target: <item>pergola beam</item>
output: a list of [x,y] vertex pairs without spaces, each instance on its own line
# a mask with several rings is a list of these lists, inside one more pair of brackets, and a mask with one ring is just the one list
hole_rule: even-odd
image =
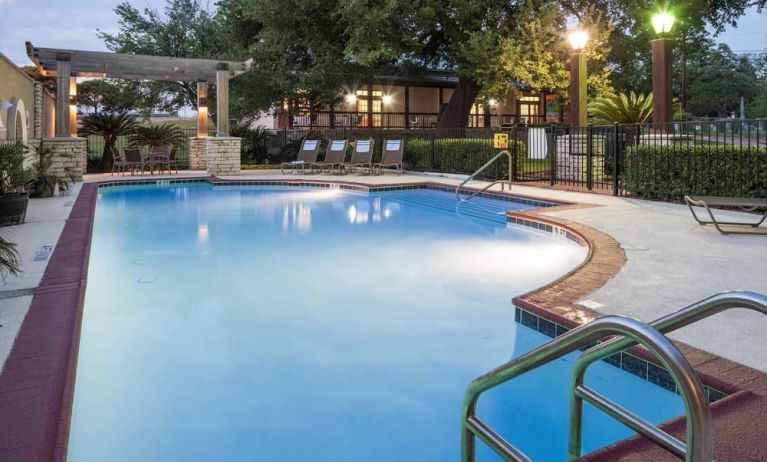
[[219,71],[226,71],[230,78],[235,77],[249,70],[252,64],[250,60],[242,62],[140,55],[34,47],[31,43],[27,42],[27,54],[45,76],[57,75],[57,61],[70,61],[72,76],[79,77],[96,77],[178,81],[215,81]]

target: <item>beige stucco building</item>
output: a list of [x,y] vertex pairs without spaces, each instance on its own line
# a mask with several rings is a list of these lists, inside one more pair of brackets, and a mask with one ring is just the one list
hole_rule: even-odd
[[0,53],[0,140],[18,140],[26,143],[43,138],[52,137],[54,133],[55,111],[55,96],[45,90],[43,86],[31,78],[7,57]]

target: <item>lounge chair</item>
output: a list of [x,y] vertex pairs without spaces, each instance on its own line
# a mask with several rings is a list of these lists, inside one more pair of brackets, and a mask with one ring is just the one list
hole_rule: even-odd
[[289,173],[295,173],[300,169],[303,174],[306,170],[306,166],[316,163],[319,152],[320,145],[320,141],[315,139],[305,139],[302,144],[297,157],[297,160],[289,162],[285,162],[281,163],[281,168],[282,174],[286,174],[286,167],[290,168]]
[[367,167],[368,173],[372,173],[372,162],[374,142],[372,138],[367,140],[357,140],[355,143],[354,148],[350,162],[346,163],[346,162],[341,165],[347,172],[354,168],[360,168]]
[[125,159],[123,167],[123,174],[126,169],[130,169],[132,175],[134,174],[136,169],[140,169],[142,175],[143,175],[145,164],[144,160],[142,159],[141,152],[139,148],[126,148],[124,151]]
[[[767,199],[761,198],[744,198],[709,196],[685,196],[684,199],[694,218],[698,223],[704,225],[712,223],[721,234],[754,234],[767,235],[767,228],[760,228],[760,226],[767,218]],[[735,222],[718,220],[710,207],[726,207],[739,208],[746,211],[756,211],[765,210],[758,221],[745,221]],[[700,218],[693,207],[704,207],[711,220]],[[731,229],[723,229],[722,226],[726,226]]]
[[323,161],[319,162],[315,162],[311,164],[312,172],[316,166],[321,171],[327,168],[331,173],[334,172],[336,167],[338,167],[340,172],[341,167],[344,163],[346,156],[346,152],[348,144],[348,140],[331,140],[329,144]]
[[396,169],[399,176],[402,172],[402,167],[404,148],[404,143],[402,139],[393,139],[391,140],[385,140],[383,147],[381,162],[375,163],[373,166],[373,173],[375,173],[377,168],[379,174],[383,173],[383,168],[392,167]]

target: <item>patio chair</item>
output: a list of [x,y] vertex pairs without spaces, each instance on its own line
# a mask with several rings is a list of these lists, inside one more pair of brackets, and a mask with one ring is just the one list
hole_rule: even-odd
[[161,170],[161,167],[165,166],[169,174],[172,174],[171,167],[172,163],[174,163],[177,149],[174,146],[169,152],[166,147],[156,146],[152,148],[150,155],[150,171],[154,166],[158,166],[158,174]]
[[373,173],[375,173],[377,168],[379,174],[383,173],[383,168],[392,167],[396,169],[399,176],[402,172],[402,168],[404,149],[404,141],[401,139],[392,139],[390,140],[385,140],[383,148],[381,161],[373,165]]
[[177,174],[178,174],[179,168],[181,161],[177,159],[178,148],[176,147],[175,147],[171,149],[169,156],[169,169],[175,169]]
[[126,161],[124,155],[119,152],[119,150],[115,150],[114,154],[112,170],[111,175],[114,176],[116,170],[119,174],[121,170],[124,177]]
[[368,173],[372,173],[372,162],[374,142],[372,138],[367,140],[357,140],[354,145],[352,156],[350,162],[342,164],[341,167],[347,172],[355,168],[360,168],[367,167]]
[[[713,224],[718,231],[723,234],[744,234],[767,235],[767,228],[760,228],[760,226],[767,218],[767,199],[761,198],[744,198],[713,196],[689,196],[685,195],[684,199],[694,218],[701,225]],[[722,221],[716,218],[711,207],[721,207],[738,208],[742,210],[751,212],[765,210],[758,221],[742,221],[738,222],[726,221]],[[708,214],[710,220],[698,216],[693,207],[701,207],[705,209]],[[723,230],[723,225],[729,228]]]
[[127,148],[124,150],[125,160],[123,167],[123,173],[127,169],[131,169],[131,175],[134,175],[136,168],[140,169],[142,176],[144,171],[145,165],[146,165],[142,157],[140,149],[135,147]]
[[348,140],[331,140],[329,144],[323,161],[315,162],[311,164],[312,172],[316,166],[321,171],[327,168],[329,172],[334,173],[336,166],[340,170],[346,158],[346,152],[348,144]]
[[289,173],[295,173],[300,169],[302,174],[306,172],[306,166],[317,162],[317,158],[319,153],[320,141],[315,139],[305,139],[303,142],[298,154],[296,161],[286,162],[281,163],[281,171],[284,176],[286,167],[290,167]]

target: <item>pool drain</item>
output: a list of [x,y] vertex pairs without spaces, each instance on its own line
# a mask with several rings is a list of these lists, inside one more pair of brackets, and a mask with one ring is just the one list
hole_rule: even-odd
[[151,262],[150,260],[134,259],[132,263],[135,265],[146,265],[150,263]]
[[137,282],[141,284],[149,284],[153,283],[157,281],[157,278],[155,277],[142,277],[137,279]]

